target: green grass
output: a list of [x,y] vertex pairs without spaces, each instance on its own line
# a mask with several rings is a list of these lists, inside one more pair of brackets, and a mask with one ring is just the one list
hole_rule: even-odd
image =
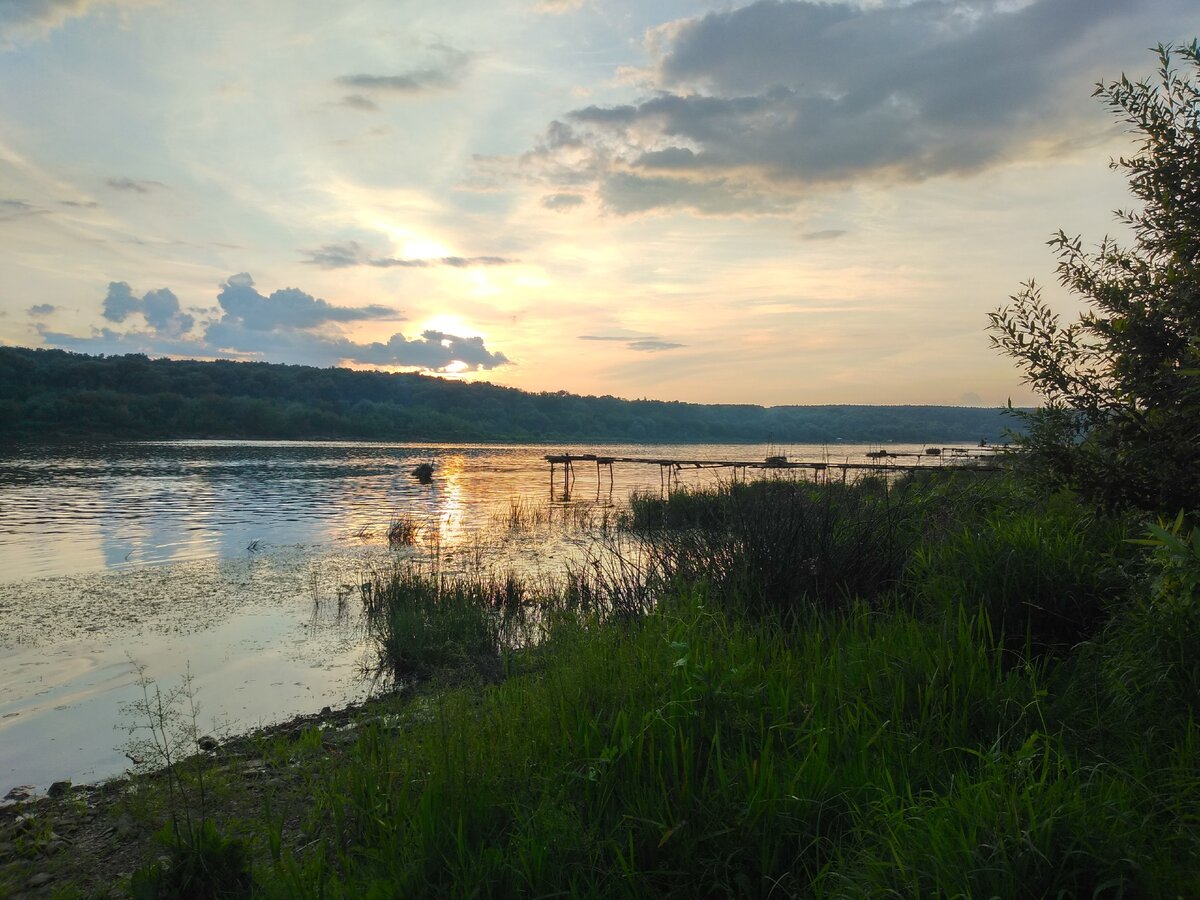
[[1200,727],[1197,723],[1200,541],[1160,528],[1148,550],[1126,540],[1134,523],[1093,514],[1068,497],[1034,498],[1013,481],[969,477],[832,487],[776,482],[635,501],[625,527],[637,543],[592,561],[557,588],[540,591],[516,580],[449,580],[405,570],[375,585],[370,616],[384,662],[396,677],[434,679],[336,753],[302,753],[311,797],[303,851],[255,868],[259,894],[283,897],[927,897],[1188,897],[1200,893]]
[[371,727],[348,755],[319,775],[313,815],[323,835],[322,850],[283,875],[275,890],[290,896],[868,896],[1147,896],[1182,888],[1200,874],[1200,842],[1192,825],[1200,809],[1196,725],[1179,717],[1154,746],[1129,746],[1120,761],[1091,756],[1063,729],[1051,730],[1045,712],[1055,703],[1043,665],[1006,666],[984,614],[926,623],[896,605],[882,610],[861,605],[790,628],[776,622],[736,620],[691,590],[665,600],[640,623],[591,629],[562,625],[542,648],[537,669],[484,690],[454,688],[392,728]]

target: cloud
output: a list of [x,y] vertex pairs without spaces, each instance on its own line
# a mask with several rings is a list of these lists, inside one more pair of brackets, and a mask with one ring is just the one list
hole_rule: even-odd
[[654,339],[641,340],[631,341],[626,345],[629,349],[641,352],[657,352],[680,348],[685,344]]
[[[415,94],[457,87],[466,73],[473,58],[472,54],[441,44],[435,44],[427,48],[433,51],[436,58],[430,65],[412,68],[398,74],[370,74],[364,73],[342,76],[336,79],[336,85],[360,92]],[[358,95],[361,99],[371,103],[371,99]]]
[[361,94],[352,94],[344,96],[336,105],[348,108],[363,111],[378,111],[379,107],[376,103],[369,98]]
[[511,363],[503,353],[488,351],[481,337],[466,337],[429,330],[410,340],[398,332],[383,342],[358,343],[341,336],[314,333],[309,331],[252,331],[238,325],[221,322],[210,325],[206,335],[207,343],[222,354],[233,353],[298,364],[330,366],[346,361],[375,366],[411,366],[432,371],[445,371],[456,363],[471,370],[491,369]]
[[495,179],[524,179],[576,197],[593,191],[610,211],[625,215],[684,208],[707,215],[770,214],[790,209],[814,189],[859,181],[904,182],[981,171],[1070,132],[1085,117],[1103,114],[1085,103],[1098,57],[1112,56],[1124,22],[1134,22],[1152,0],[916,0],[904,3],[831,3],[814,0],[761,0],[735,9],[669,22],[648,34],[651,64],[639,73],[647,95],[623,103],[581,107],[552,122],[534,148],[516,159],[478,159],[479,170]]
[[26,201],[18,199],[0,199],[0,223],[9,222],[34,216],[46,214],[48,211],[40,208]]
[[801,233],[800,239],[806,241],[823,241],[834,240],[845,236],[848,232],[844,229],[826,229]]
[[98,207],[100,203],[93,201],[59,200],[60,205],[75,208],[84,208],[89,209]]
[[194,317],[181,311],[180,303],[174,293],[165,288],[148,291],[140,299],[135,296],[129,284],[124,282],[111,282],[103,302],[102,315],[106,320],[116,323],[123,323],[130,315],[141,314],[154,335],[174,338],[182,336],[191,331],[195,323]]
[[537,0],[535,7],[538,11],[553,14],[559,14],[571,11],[580,8],[583,4],[583,0]]
[[427,268],[437,266],[460,268],[509,265],[518,262],[513,259],[495,256],[482,256],[468,257],[454,256],[423,258],[373,257],[355,241],[327,244],[315,250],[302,251],[307,258],[302,262],[324,269],[336,269],[363,266],[382,268],[404,267],[409,268]]
[[556,211],[563,211],[577,207],[581,205],[585,202],[585,198],[581,195],[576,193],[564,193],[560,192],[547,195],[541,199],[541,205],[548,209]]
[[605,342],[619,342],[624,343],[627,349],[640,352],[658,352],[680,348],[687,345],[680,343],[664,340],[655,336],[633,337],[622,335],[579,335],[578,340]]
[[49,330],[39,323],[37,329],[44,343],[48,346],[90,354],[114,354],[142,353],[154,356],[193,357],[209,358],[213,356],[201,342],[191,339],[177,339],[147,331],[133,330],[119,332],[107,327],[91,329],[89,335],[83,337]]
[[85,15],[94,8],[109,6],[135,6],[146,5],[154,0],[0,0],[0,35],[22,32],[45,33],[59,27],[68,19]]
[[107,186],[115,190],[140,194],[146,194],[159,189],[163,189],[167,186],[160,182],[152,180],[137,180],[126,177],[111,177],[106,180]]
[[706,215],[761,214],[785,211],[791,205],[777,196],[734,179],[719,178],[703,180],[663,176],[648,177],[636,173],[617,171],[605,176],[599,187],[599,195],[607,208],[621,214],[639,213],[654,210],[687,209]]
[[43,317],[52,314],[57,310],[57,306],[47,303],[32,305],[27,311],[28,315],[35,317]]
[[[337,307],[295,288],[284,288],[265,296],[255,289],[252,277],[242,272],[223,281],[217,300],[223,315],[194,331],[194,317],[181,312],[177,297],[166,288],[149,291],[139,299],[126,282],[111,282],[102,307],[102,316],[111,323],[121,324],[138,314],[146,321],[146,328],[93,328],[88,336],[77,336],[48,330],[40,324],[36,327],[47,345],[93,353],[141,353],[184,357],[269,359],[273,361],[329,367],[347,361],[376,366],[410,366],[432,371],[485,370],[512,363],[503,353],[488,349],[482,337],[427,330],[411,340],[398,332],[381,342],[355,342],[337,331],[338,323],[399,317],[394,311],[384,306]],[[38,316],[40,307],[33,307],[29,314]]]
[[356,321],[399,318],[397,312],[389,307],[378,305],[358,307],[338,307],[295,288],[283,288],[265,297],[255,289],[253,280],[247,272],[231,276],[222,285],[216,300],[224,313],[222,323],[252,331],[270,331],[278,329],[310,329],[329,323],[343,323]]

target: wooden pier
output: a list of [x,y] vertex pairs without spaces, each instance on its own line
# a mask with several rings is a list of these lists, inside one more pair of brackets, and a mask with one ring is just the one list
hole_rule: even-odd
[[553,498],[556,471],[561,465],[563,476],[563,496],[568,498],[575,479],[575,464],[580,463],[594,463],[596,467],[597,493],[599,497],[604,469],[607,469],[610,494],[614,484],[613,466],[617,464],[656,465],[660,470],[660,480],[663,491],[670,491],[678,482],[679,476],[684,470],[729,469],[735,478],[751,470],[792,471],[800,470],[811,474],[814,480],[829,481],[831,474],[840,474],[842,483],[847,481],[849,473],[897,473],[962,470],[997,472],[1001,466],[982,461],[995,458],[1004,449],[988,447],[971,448],[953,447],[931,448],[921,453],[907,452],[873,451],[866,454],[867,462],[791,460],[784,456],[770,456],[760,460],[705,460],[647,457],[611,456],[593,453],[573,454],[548,454],[544,457],[550,464],[550,491]]

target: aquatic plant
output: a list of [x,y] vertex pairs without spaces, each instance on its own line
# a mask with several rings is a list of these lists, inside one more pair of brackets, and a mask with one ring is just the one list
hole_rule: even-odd
[[386,533],[389,546],[410,546],[416,543],[421,529],[419,524],[415,518],[402,514],[395,514],[392,519]]

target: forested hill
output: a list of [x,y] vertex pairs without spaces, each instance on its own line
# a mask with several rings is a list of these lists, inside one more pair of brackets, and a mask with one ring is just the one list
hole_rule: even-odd
[[436,440],[556,440],[698,442],[997,442],[1017,421],[995,409],[927,406],[793,406],[713,405],[529,392],[487,384],[459,382],[415,374],[395,374],[260,363],[152,360],[140,355],[96,357],[56,350],[0,347],[0,438],[48,440],[90,437],[129,439],[202,438]]

